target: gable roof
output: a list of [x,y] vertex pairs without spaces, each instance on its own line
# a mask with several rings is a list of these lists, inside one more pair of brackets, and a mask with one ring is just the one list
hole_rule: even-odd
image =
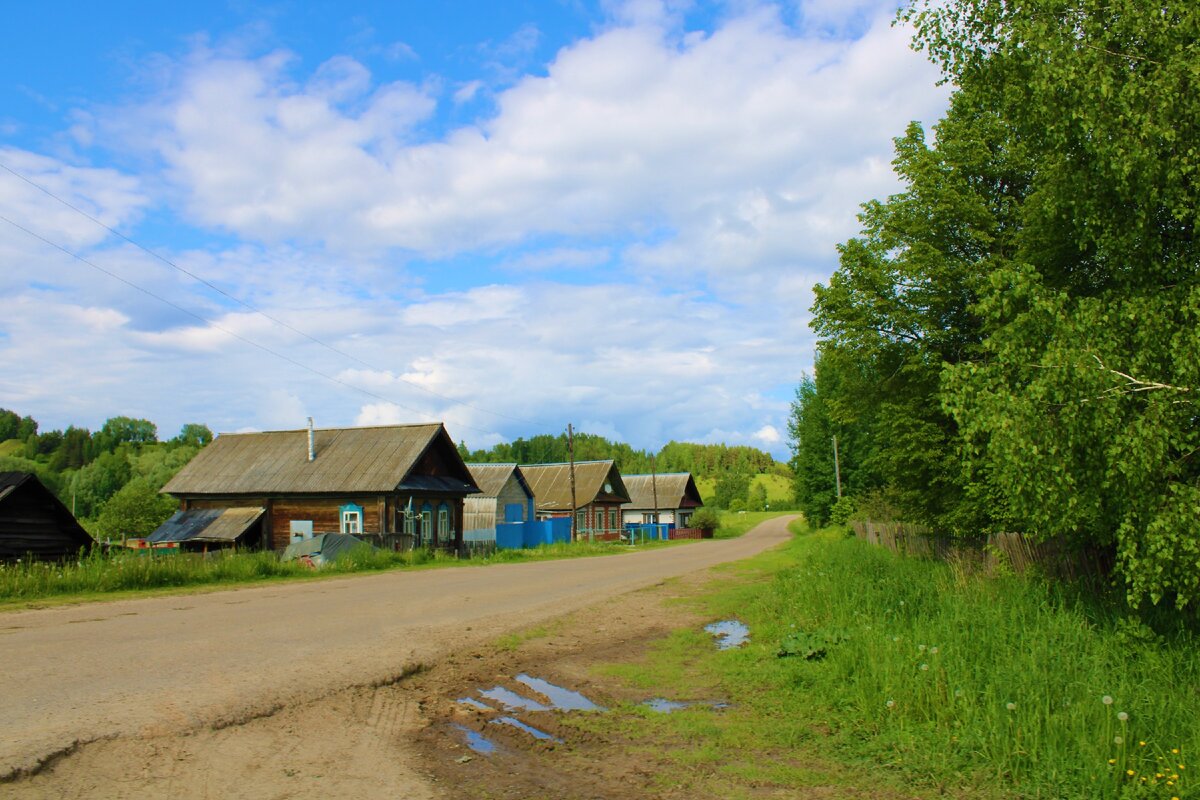
[[265,507],[233,507],[220,509],[194,509],[176,512],[145,539],[153,543],[190,541],[222,543],[234,543],[265,514]]
[[[629,495],[613,460],[575,462],[576,507],[581,508],[595,501],[629,502]],[[571,511],[571,467],[567,462],[558,464],[524,465],[520,467],[535,495],[535,505],[538,510],[553,511]],[[611,487],[611,491],[606,490],[606,484]]]
[[657,491],[657,508],[662,509],[673,509],[702,506],[703,500],[689,471],[680,473],[660,473],[656,475],[628,475],[623,477],[630,496],[630,509],[655,509],[655,491]]
[[[163,492],[179,495],[230,494],[261,494],[384,493],[403,490],[475,493],[476,486],[451,439],[441,423],[412,425],[319,429],[314,431],[315,460],[308,461],[308,429],[240,434],[222,434],[204,448],[163,488]],[[438,468],[417,470],[427,453],[437,455]]]
[[521,468],[514,463],[504,464],[487,463],[483,464],[473,463],[466,465],[480,491],[478,497],[491,498],[498,497],[511,476],[515,473],[518,481],[527,494],[532,497],[533,492]]
[[25,472],[0,472],[0,559],[21,558],[28,554],[43,558],[62,558],[76,555],[81,548],[93,546],[94,541],[69,510],[34,474]]

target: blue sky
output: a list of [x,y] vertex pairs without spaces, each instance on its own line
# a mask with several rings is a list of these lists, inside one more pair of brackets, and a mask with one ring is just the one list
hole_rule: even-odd
[[440,420],[473,448],[567,426],[657,449],[669,439],[754,444],[785,458],[787,407],[797,380],[811,367],[813,340],[807,326],[812,287],[835,269],[837,243],[854,234],[859,203],[896,191],[890,142],[910,120],[937,121],[947,99],[934,71],[891,23],[894,4],[874,0],[716,3],[531,1],[506,3],[41,3],[9,8],[0,62],[0,234],[0,403],[51,426],[97,425],[116,414],[148,417],[167,435],[193,420],[223,431],[301,427],[309,415],[325,426]]

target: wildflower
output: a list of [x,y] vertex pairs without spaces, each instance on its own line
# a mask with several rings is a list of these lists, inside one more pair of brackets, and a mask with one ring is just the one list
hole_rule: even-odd
[[901,637],[897,636],[894,636],[892,640],[894,641],[892,642],[899,642]]
[[1139,741],[1139,747],[1144,747],[1146,746],[1146,742],[1144,741]]
[[1110,705],[1114,702],[1113,698],[1109,695],[1102,696],[1102,702],[1106,705]]
[[1177,748],[1173,748],[1171,751],[1172,754],[1177,754],[1179,753],[1179,749]]
[[954,692],[954,696],[957,698],[961,697],[963,693],[961,689],[956,689]]
[[1013,702],[1008,702],[1006,705],[1007,710],[1012,711],[1016,710],[1016,704]]
[[918,644],[918,650],[923,653],[926,649],[926,645],[924,644]]
[[1119,736],[1115,736],[1113,741],[1115,745],[1123,745],[1124,742],[1123,737]]
[[1109,759],[1108,762],[1111,765],[1115,765],[1116,761],[1116,759]]
[[937,654],[938,652],[938,647],[936,646],[932,646],[934,647],[931,647],[929,652],[932,654]]
[[1134,770],[1132,769],[1128,769],[1127,768],[1126,773],[1128,776],[1132,776],[1136,774]]
[[891,708],[895,706],[894,700],[888,699],[885,704],[887,708]]
[[1122,711],[1117,714],[1117,719],[1123,722],[1129,720],[1129,716],[1126,712]]
[[919,668],[922,671],[927,671],[929,668],[928,664],[924,663],[922,663]]

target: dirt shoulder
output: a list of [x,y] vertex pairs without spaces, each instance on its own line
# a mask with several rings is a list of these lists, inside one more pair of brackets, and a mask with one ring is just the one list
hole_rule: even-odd
[[511,650],[495,646],[506,634],[541,624],[564,632],[537,644],[553,652],[582,653],[660,635],[681,619],[637,612],[638,590],[754,554],[787,539],[786,517],[763,525],[742,538],[604,558],[382,575],[179,598],[163,598],[4,615],[0,664],[13,688],[0,715],[0,774],[8,774],[5,791],[29,797],[179,797],[456,796],[458,777],[433,756],[443,750],[457,758],[462,745],[438,732],[455,719],[451,694],[483,676],[509,674],[524,646]]

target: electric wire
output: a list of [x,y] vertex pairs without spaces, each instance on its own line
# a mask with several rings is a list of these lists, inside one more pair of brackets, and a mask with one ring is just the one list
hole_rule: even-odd
[[[390,374],[390,372],[321,340],[266,312],[228,292],[199,275],[183,267],[108,225],[104,222],[0,161],[0,168],[59,203],[81,215],[98,226],[142,251],[171,268],[189,277],[237,304],[331,352],[357,363],[369,369]],[[516,417],[481,407],[444,395],[401,376],[392,376],[396,380],[442,400],[503,419],[542,427],[546,426],[540,421]]]

